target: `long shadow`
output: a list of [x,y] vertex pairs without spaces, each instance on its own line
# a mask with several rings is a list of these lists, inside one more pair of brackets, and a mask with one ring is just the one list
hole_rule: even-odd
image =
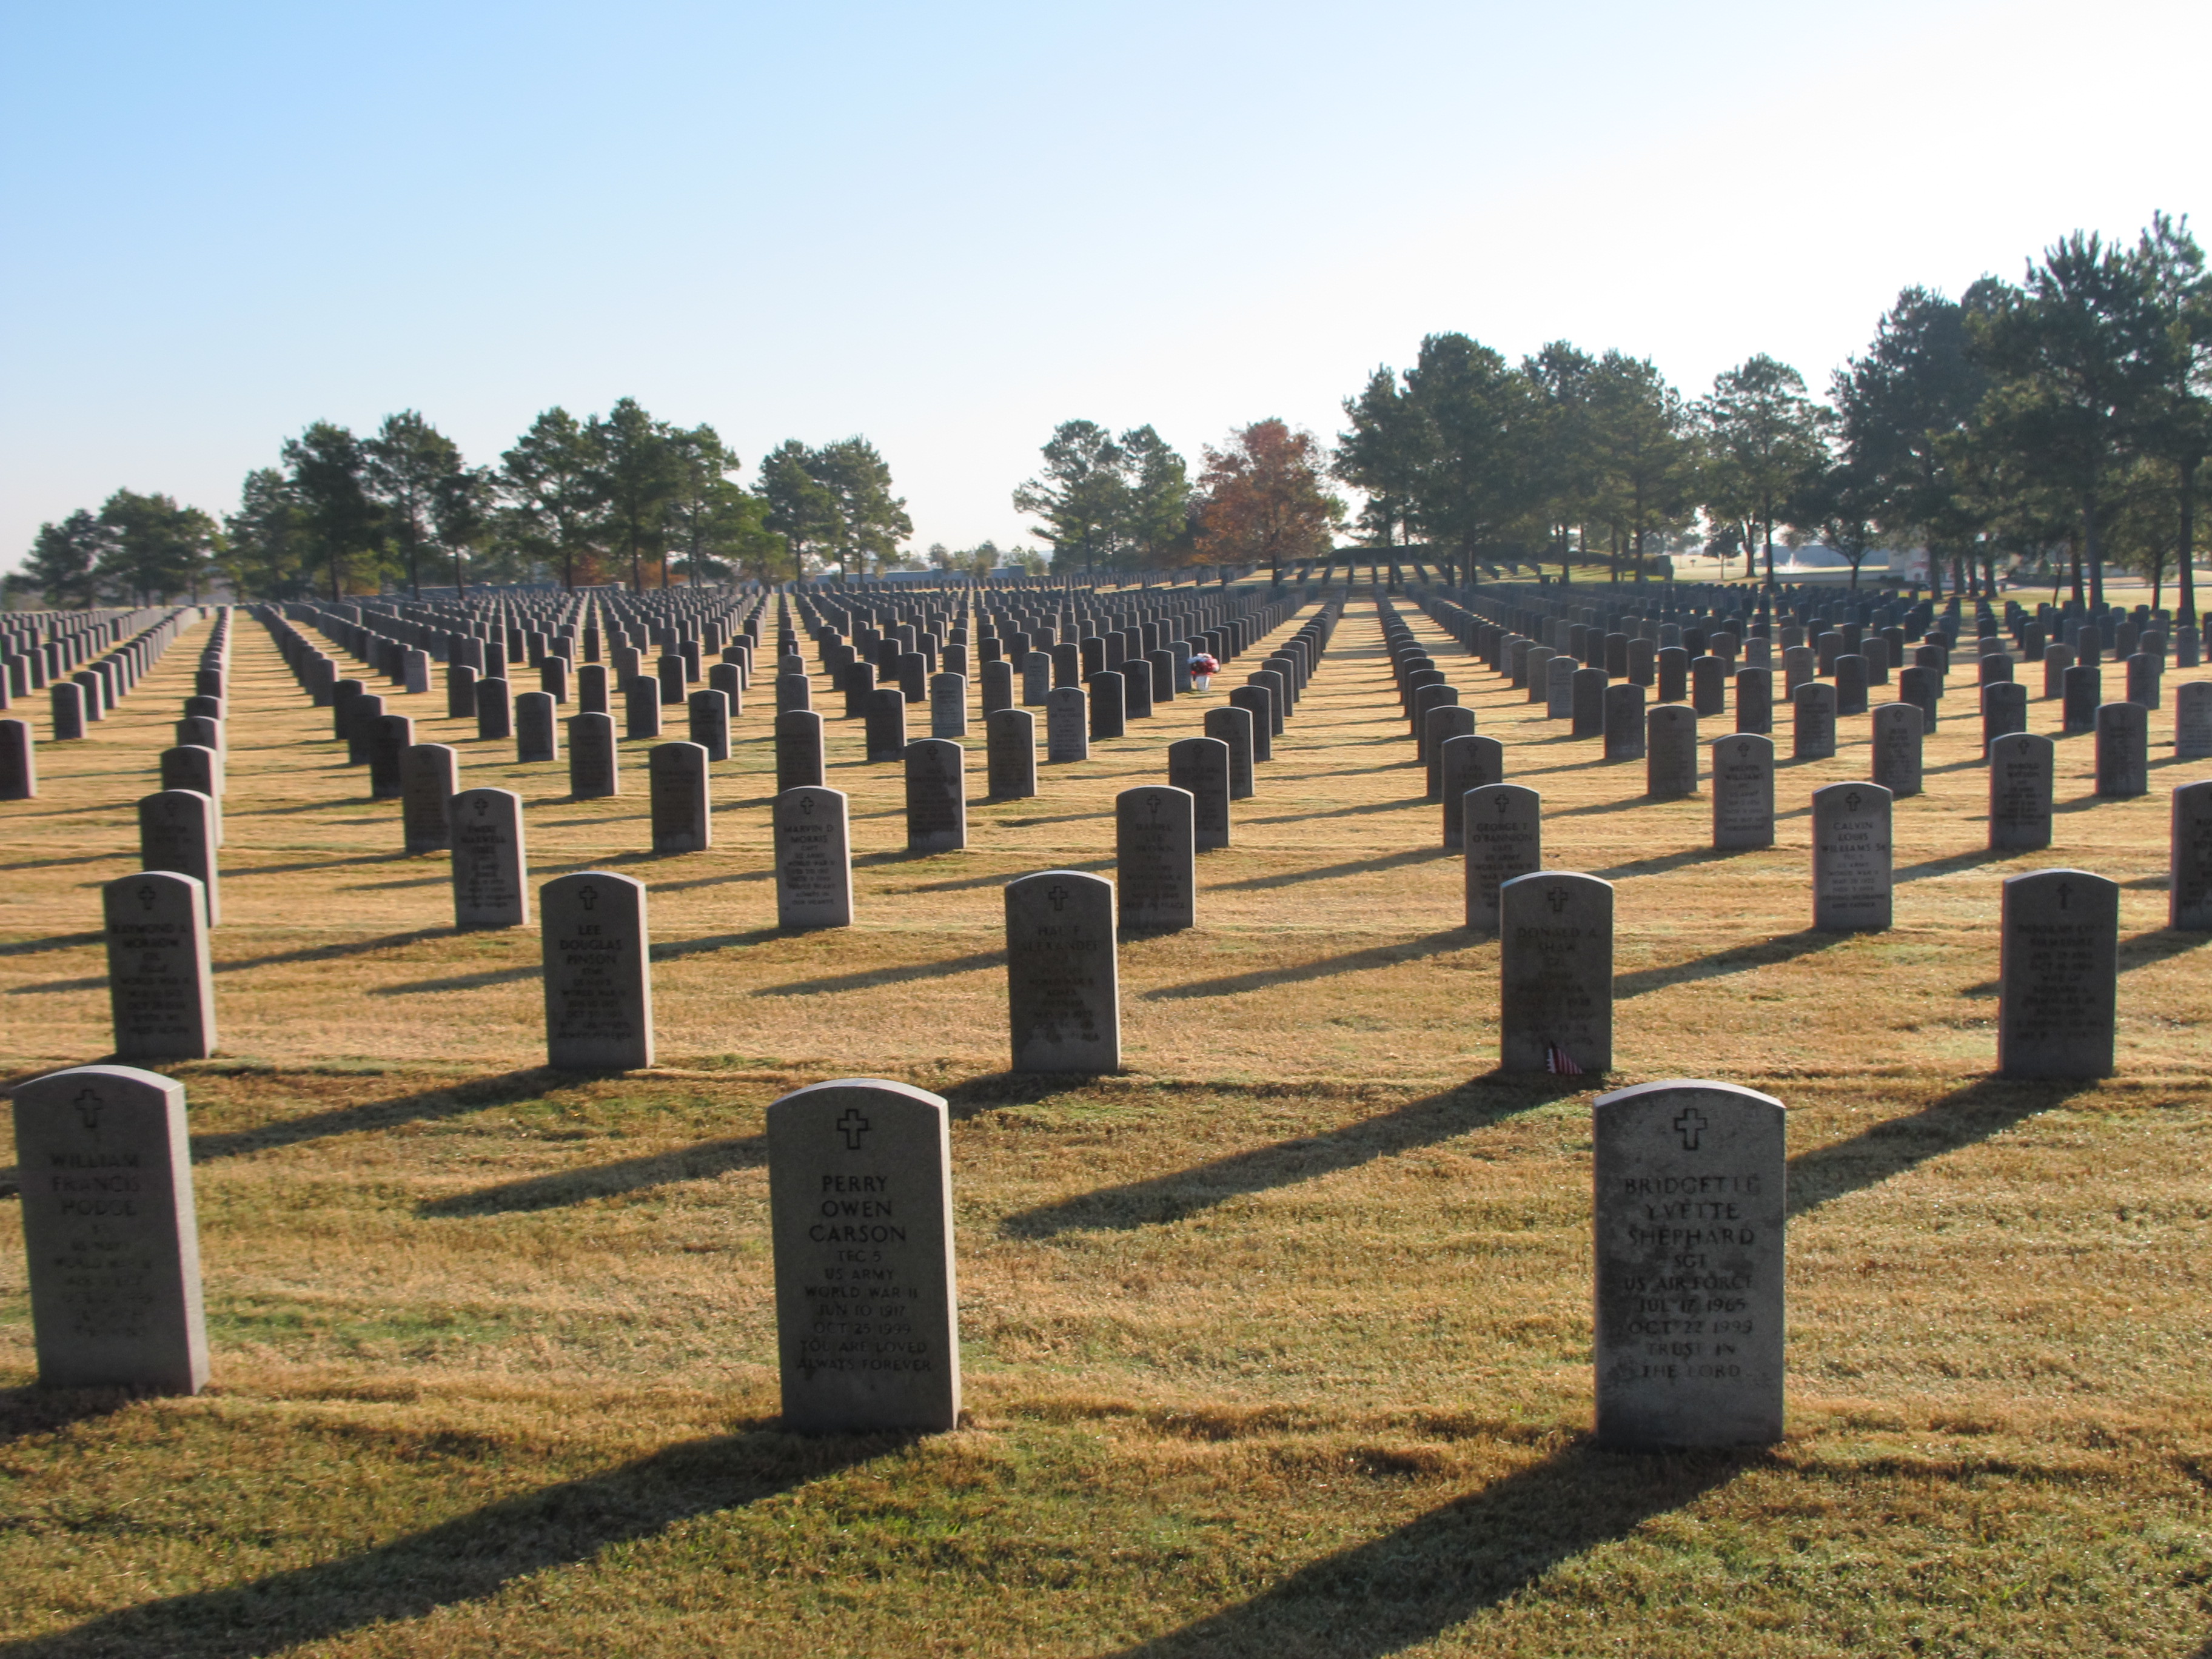
[[1898,884],[1936,878],[1972,869],[2017,856],[2014,853],[1989,849],[1978,849],[1970,852],[1946,856],[1899,868],[1893,872],[1893,882]]
[[1213,890],[1221,891],[1271,890],[1308,882],[1399,868],[1409,865],[1458,856],[1440,848],[1421,847],[1373,858],[1348,861],[1310,870],[1245,878],[1218,884]]
[[613,1544],[651,1538],[682,1521],[752,1504],[900,1449],[908,1436],[801,1437],[763,1425],[726,1437],[683,1443],[605,1473],[547,1486],[344,1558],[215,1589],[165,1598],[96,1618],[63,1632],[0,1644],[0,1659],[106,1659],[125,1653],[164,1659],[245,1659],[300,1644],[330,1640],[374,1624],[422,1619],[441,1607],[485,1598],[527,1575],[586,1560]]
[[1250,1149],[1192,1168],[1082,1194],[1006,1217],[1000,1228],[1008,1237],[1044,1239],[1074,1231],[1124,1231],[1179,1220],[1237,1197],[1288,1186],[1357,1167],[1493,1125],[1555,1099],[1577,1092],[1582,1085],[1566,1078],[1492,1073],[1344,1127]]
[[102,943],[106,937],[104,932],[96,930],[0,945],[0,957],[34,954]]
[[2118,971],[2125,972],[2146,967],[2198,950],[2212,941],[2212,934],[2161,928],[2119,940],[2118,947]]
[[1437,803],[1419,798],[1407,798],[1385,801],[1368,803],[1339,809],[1246,820],[1251,825],[1292,823],[1344,816],[1370,815],[1437,806]]
[[1615,975],[1613,994],[1617,1000],[1643,995],[1678,984],[1723,977],[1782,963],[1830,948],[1854,936],[1849,934],[1808,929],[1765,940],[1734,945],[1681,963]]
[[519,1103],[584,1080],[588,1074],[534,1066],[484,1078],[464,1080],[387,1099],[358,1103],[222,1133],[193,1133],[190,1143],[195,1164],[297,1145],[307,1141],[396,1127],[404,1122],[434,1121],[463,1115],[494,1106]]
[[1304,1659],[1380,1659],[1423,1644],[1505,1601],[1565,1561],[1623,1537],[1656,1516],[1685,1507],[1741,1474],[1768,1463],[1768,1454],[1752,1450],[1656,1455],[1605,1451],[1583,1441],[1368,1542],[1341,1550],[1300,1569],[1251,1598],[1160,1636],[1117,1650],[1106,1659],[1194,1659],[1226,1653],[1273,1652]]
[[1737,855],[1735,852],[1701,848],[1632,861],[1609,868],[1587,872],[1601,879],[1613,880],[1664,873],[1676,869],[1705,862],[1723,860]]
[[336,943],[234,961],[214,963],[212,971],[217,974],[232,973],[270,966],[325,960],[397,948],[454,933],[455,928],[442,927],[424,928],[362,940]]
[[34,1386],[0,1390],[0,1448],[79,1423],[108,1416],[128,1407],[141,1396],[126,1388],[59,1389]]
[[542,978],[542,964],[535,963],[510,968],[366,988],[367,995],[391,997],[460,990],[471,990]]
[[243,866],[222,869],[222,875],[227,882],[241,878],[394,862],[425,856],[402,851],[281,865]]
[[1983,1141],[2095,1087],[2094,1082],[2075,1079],[2010,1079],[1990,1075],[1951,1092],[1913,1114],[1879,1123],[1847,1139],[1797,1155],[1788,1162],[1788,1212],[1794,1217],[1838,1198],[1878,1184],[1926,1162]]
[[654,961],[668,960],[754,945],[790,936],[780,927],[768,927],[728,934],[702,937],[696,939],[656,943],[650,947],[649,959]]
[[[1004,872],[950,881],[919,884],[899,890],[911,894],[957,891],[1004,886],[1021,877]],[[1114,867],[1117,861],[1115,858],[1106,857],[1077,861],[1066,861],[1055,864],[1051,867],[1077,871],[1092,871]]]
[[[125,849],[59,858],[26,860],[0,866],[0,872],[17,872],[100,862],[131,856]],[[70,816],[67,812],[53,816]]]
[[1158,988],[1142,994],[1143,1000],[1158,1001],[1230,996],[1345,974],[1386,968],[1459,949],[1468,948],[1478,939],[1464,927],[1442,930],[1409,940],[1322,958],[1297,967],[1267,969],[1176,986]]
[[768,1152],[764,1134],[714,1139],[666,1152],[520,1179],[420,1204],[416,1213],[425,1217],[450,1217],[536,1211],[636,1192],[684,1181],[711,1178],[730,1170],[764,1167]]
[[763,996],[798,996],[830,994],[959,975],[1005,965],[1006,953],[1001,949],[936,962],[879,969],[762,988],[752,994]]
[[1545,817],[1553,818],[1577,816],[1606,815],[1634,810],[1643,807],[1669,804],[1646,795],[1637,795],[1618,800],[1595,803],[1546,812]]

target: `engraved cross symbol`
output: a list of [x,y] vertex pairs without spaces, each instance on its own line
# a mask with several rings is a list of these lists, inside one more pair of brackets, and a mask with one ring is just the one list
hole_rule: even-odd
[[472,809],[480,817],[488,811],[489,802],[486,798],[479,797],[472,801]]
[[1859,808],[1862,798],[1854,790],[1844,797],[1844,805],[1848,811],[1856,812]]
[[2069,908],[2070,901],[2070,884],[2063,882],[2056,890],[2060,909],[2064,910]]
[[1692,1106],[1677,1116],[1673,1126],[1680,1135],[1685,1151],[1698,1150],[1701,1133],[1708,1125],[1708,1120]]
[[99,1119],[106,1103],[98,1093],[90,1088],[86,1088],[72,1102],[88,1131],[98,1134],[100,1127]]
[[1550,907],[1555,915],[1563,914],[1571,896],[1568,890],[1555,888],[1547,890],[1547,898]]
[[1062,911],[1066,902],[1070,896],[1064,886],[1057,884],[1045,894],[1056,913]]
[[[1493,798],[1496,811],[1501,818],[1510,811],[1511,803],[1507,797],[1502,795]],[[1560,905],[1555,904],[1555,909],[1561,908]]]
[[143,909],[149,912],[154,906],[157,896],[155,889],[149,884],[143,884],[134,892]]
[[594,910],[599,895],[598,889],[588,884],[578,890],[577,896],[583,908],[587,911]]
[[814,800],[811,795],[802,796],[799,805],[803,815],[810,816],[814,809]]
[[848,1107],[834,1127],[845,1137],[848,1150],[854,1152],[860,1150],[861,1139],[872,1126],[857,1107]]

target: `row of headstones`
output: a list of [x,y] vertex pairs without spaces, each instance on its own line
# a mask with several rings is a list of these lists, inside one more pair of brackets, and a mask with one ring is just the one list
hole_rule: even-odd
[[0,613],[0,712],[106,654],[120,643],[158,628],[164,621],[175,621],[180,628],[205,615],[204,608],[106,610],[82,612]]
[[[94,663],[87,680],[56,683],[52,690],[57,705],[52,727],[58,739],[82,738],[85,735],[83,711],[89,707],[99,719],[110,710],[106,700],[111,694],[118,701],[158,662],[185,623],[179,619],[168,617],[125,643],[113,656]],[[38,793],[37,739],[27,720],[0,720],[0,800],[36,799]],[[219,726],[223,665],[227,662],[230,611],[220,610],[211,639],[203,653],[199,678],[203,690],[211,678],[216,688],[213,702]],[[202,728],[194,728],[194,741],[208,735]],[[74,722],[64,716],[72,710],[76,715]],[[180,726],[179,742],[186,741]]]
[[[1771,1443],[1784,1432],[1787,1111],[1774,1097],[1721,1082],[1672,1080],[1601,1095],[1593,1103],[1594,1377],[1599,1439],[1624,1449]],[[804,1432],[945,1431],[959,1425],[962,1395],[950,1111],[944,1097],[896,1081],[844,1079],[802,1088],[771,1103],[766,1119],[779,1375],[784,1423]],[[184,1087],[174,1079],[127,1066],[91,1066],[58,1072],[17,1086],[13,1103],[36,1362],[42,1386],[197,1395],[211,1374]]]

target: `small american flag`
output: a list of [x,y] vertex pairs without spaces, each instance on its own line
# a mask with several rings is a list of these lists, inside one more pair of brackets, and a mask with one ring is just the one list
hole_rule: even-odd
[[1583,1074],[1583,1069],[1556,1044],[1547,1044],[1547,1050],[1546,1069],[1547,1073],[1562,1075],[1577,1076]]

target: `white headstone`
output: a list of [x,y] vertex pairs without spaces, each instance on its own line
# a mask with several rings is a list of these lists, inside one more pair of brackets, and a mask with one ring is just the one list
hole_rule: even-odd
[[2007,1077],[2089,1079],[2107,1076],[2113,1070],[2116,1008],[2118,885],[2106,878],[2081,870],[2057,869],[2008,878],[2002,890],[1997,1069]]
[[1011,882],[1005,890],[1012,1071],[1101,1073],[1117,1072],[1121,1064],[1114,884],[1099,878],[1075,871],[1049,870]]
[[131,1066],[100,1065],[56,1072],[15,1086],[12,1106],[39,1382],[54,1389],[114,1388],[179,1395],[197,1394],[210,1377],[192,1178],[182,1085]]
[[1887,791],[1870,783],[1844,782],[1817,789],[1812,796],[1813,842],[1814,928],[1834,932],[1881,931],[1892,926],[1892,799]]
[[530,921],[527,863],[520,797],[513,792],[496,788],[475,788],[458,793],[452,799],[452,866],[456,929],[523,927]]
[[191,876],[166,872],[142,872],[105,883],[102,891],[110,995],[116,1054],[128,1060],[210,1058],[215,1053],[216,1036],[205,899],[199,882]]
[[842,792],[817,786],[800,786],[778,793],[772,806],[778,890],[778,926],[793,930],[850,927],[853,915],[848,798]]
[[1784,1387],[1785,1109],[1778,1099],[1716,1081],[1674,1080],[1645,1084],[1601,1097],[1593,1106],[1597,1434],[1603,1445],[1640,1449],[1772,1443],[1783,1437]]
[[1194,799],[1188,791],[1168,786],[1148,786],[1121,792],[1116,798],[1116,881],[1120,925],[1132,929],[1177,930],[1194,927]]
[[1504,883],[1541,870],[1541,802],[1539,792],[1524,787],[1501,783],[1479,786],[1464,792],[1460,815],[1463,854],[1465,925],[1471,929],[1489,932],[1500,928],[1499,890]]
[[767,1113],[772,1231],[783,1419],[793,1429],[812,1432],[944,1431],[957,1426],[961,1397],[947,1103],[942,1097],[896,1082],[863,1079],[824,1082],[785,1095]]
[[558,1069],[628,1070],[650,1066],[654,1061],[646,889],[632,878],[602,871],[590,871],[554,879],[539,890],[549,1065]]
[[1612,1069],[1613,891],[1610,884],[1577,872],[1540,872],[1506,881],[1500,888],[1501,934],[1500,1071],[1516,1073],[1598,1074]]

